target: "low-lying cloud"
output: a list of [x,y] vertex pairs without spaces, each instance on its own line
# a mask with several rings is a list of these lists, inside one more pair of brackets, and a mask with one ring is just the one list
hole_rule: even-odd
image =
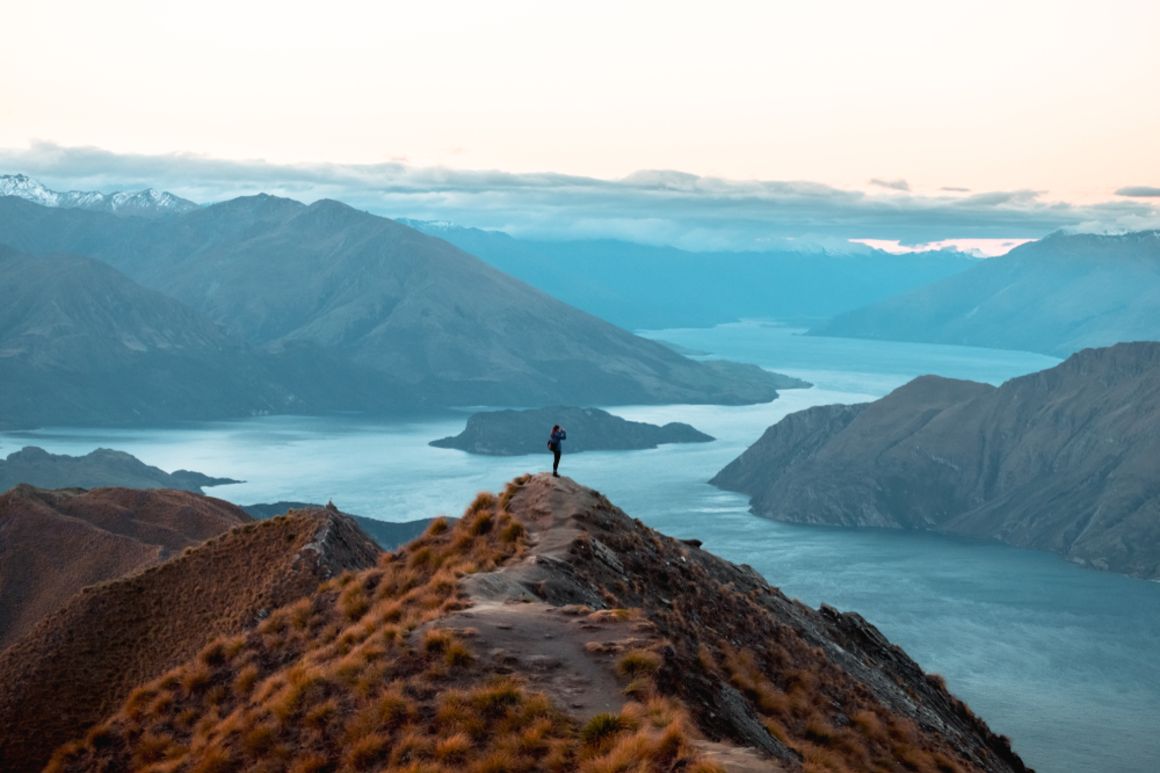
[[879,178],[872,178],[869,182],[871,185],[898,191],[909,192],[911,188],[908,182],[904,179],[897,179],[891,180]]
[[785,244],[855,239],[886,239],[908,244],[954,239],[1037,238],[1056,229],[1111,231],[1155,227],[1160,211],[1149,202],[1128,198],[1088,206],[1044,200],[1042,192],[1025,190],[922,196],[899,187],[906,182],[885,180],[892,192],[877,195],[806,181],[729,180],[674,171],[642,171],[616,181],[552,173],[517,173],[415,166],[399,162],[372,164],[288,164],[220,159],[192,154],[122,154],[96,148],[37,143],[26,149],[0,149],[0,172],[25,172],[58,189],[123,190],[155,186],[203,203],[263,192],[309,201],[330,197],[385,216],[450,222],[538,238],[622,238],[694,249],[761,249]]
[[1126,186],[1118,189],[1114,192],[1119,196],[1132,197],[1160,197],[1160,187],[1148,186]]

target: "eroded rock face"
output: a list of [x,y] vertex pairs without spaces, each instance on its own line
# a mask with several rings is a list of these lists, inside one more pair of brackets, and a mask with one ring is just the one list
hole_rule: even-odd
[[787,416],[712,480],[715,485],[749,494],[754,513],[792,522],[926,529],[1002,540],[1013,545],[1051,550],[1079,563],[1149,578],[1160,577],[1160,480],[1155,473],[1160,446],[1160,343],[1140,342],[1080,352],[1057,367],[1012,380],[999,387],[924,375],[874,403],[858,406],[823,406]]

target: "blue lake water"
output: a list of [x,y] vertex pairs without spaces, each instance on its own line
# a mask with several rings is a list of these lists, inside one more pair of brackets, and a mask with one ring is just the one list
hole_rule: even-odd
[[[777,402],[756,406],[605,406],[626,417],[657,422],[686,421],[718,438],[712,443],[661,447],[652,451],[565,454],[561,471],[601,491],[630,514],[671,535],[704,539],[706,548],[733,561],[749,563],[787,593],[815,606],[823,602],[864,615],[929,671],[936,672],[998,732],[1009,735],[1027,762],[1041,771],[1154,771],[1160,756],[1160,584],[1076,567],[1053,555],[984,542],[923,534],[786,525],[751,516],[745,498],[704,483],[785,414],[814,405],[874,400],[918,374],[932,373],[993,383],[1056,364],[1056,359],[1036,354],[958,347],[805,337],[790,329],[758,321],[701,329],[653,331],[646,334],[701,352],[755,363],[812,381],[814,389],[785,391]],[[453,415],[419,421],[383,423],[354,418],[269,417],[161,430],[53,429],[0,435],[0,453],[31,443],[58,453],[84,453],[100,446],[122,449],[166,470],[185,468],[243,479],[247,483],[210,489],[212,494],[244,504],[285,499],[334,502],[349,512],[395,521],[461,511],[478,490],[496,490],[518,473],[546,468],[550,456],[487,458],[428,446],[427,441],[459,432],[464,418]]]

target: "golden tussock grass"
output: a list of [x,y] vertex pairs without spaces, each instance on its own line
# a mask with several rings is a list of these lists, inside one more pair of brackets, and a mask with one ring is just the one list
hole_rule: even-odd
[[635,679],[641,677],[650,677],[658,671],[664,662],[661,656],[651,650],[635,649],[623,654],[616,662],[615,669],[620,676],[627,679]]
[[[457,632],[430,624],[468,603],[459,581],[467,574],[500,566],[523,553],[526,529],[505,510],[518,483],[499,496],[479,494],[460,521],[435,520],[421,537],[404,548],[383,556],[376,568],[331,578],[313,595],[276,610],[249,633],[211,642],[191,661],[139,688],[118,712],[86,738],[59,750],[48,767],[51,772],[164,765],[175,770],[221,767],[230,770],[546,771],[663,769],[696,761],[687,738],[693,729],[681,711],[650,709],[660,657],[646,650],[627,652],[619,667],[626,677],[645,681],[640,703],[630,703],[610,734],[594,745],[585,741],[581,727],[543,695],[531,691],[514,677],[492,675],[471,650],[471,631]],[[630,616],[627,611],[612,611],[618,619]]]
[[[707,669],[721,671],[726,679],[749,699],[762,716],[762,722],[769,733],[802,756],[804,770],[809,772],[850,773],[876,769],[891,770],[899,768],[926,773],[958,773],[965,769],[944,751],[934,747],[919,731],[913,721],[887,711],[863,696],[847,694],[839,696],[856,707],[847,718],[835,710],[839,695],[828,696],[839,686],[823,683],[819,675],[824,672],[815,661],[796,659],[785,649],[777,648],[763,657],[769,663],[764,668],[754,650],[734,648],[722,641],[716,654],[703,644],[699,650],[698,661]],[[823,656],[811,648],[804,651],[817,660]]]

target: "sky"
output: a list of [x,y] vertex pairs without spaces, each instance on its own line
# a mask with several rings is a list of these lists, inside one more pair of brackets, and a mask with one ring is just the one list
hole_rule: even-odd
[[442,2],[408,3],[121,0],[46,3],[11,0],[5,4],[7,68],[0,80],[0,172],[28,172],[65,187],[153,185],[207,200],[269,188],[307,199],[331,195],[389,215],[440,219],[537,233],[613,235],[707,246],[748,245],[793,238],[855,238],[894,242],[1034,238],[1056,228],[1121,229],[1153,226],[1160,201],[1159,3],[1152,1],[804,2]]

